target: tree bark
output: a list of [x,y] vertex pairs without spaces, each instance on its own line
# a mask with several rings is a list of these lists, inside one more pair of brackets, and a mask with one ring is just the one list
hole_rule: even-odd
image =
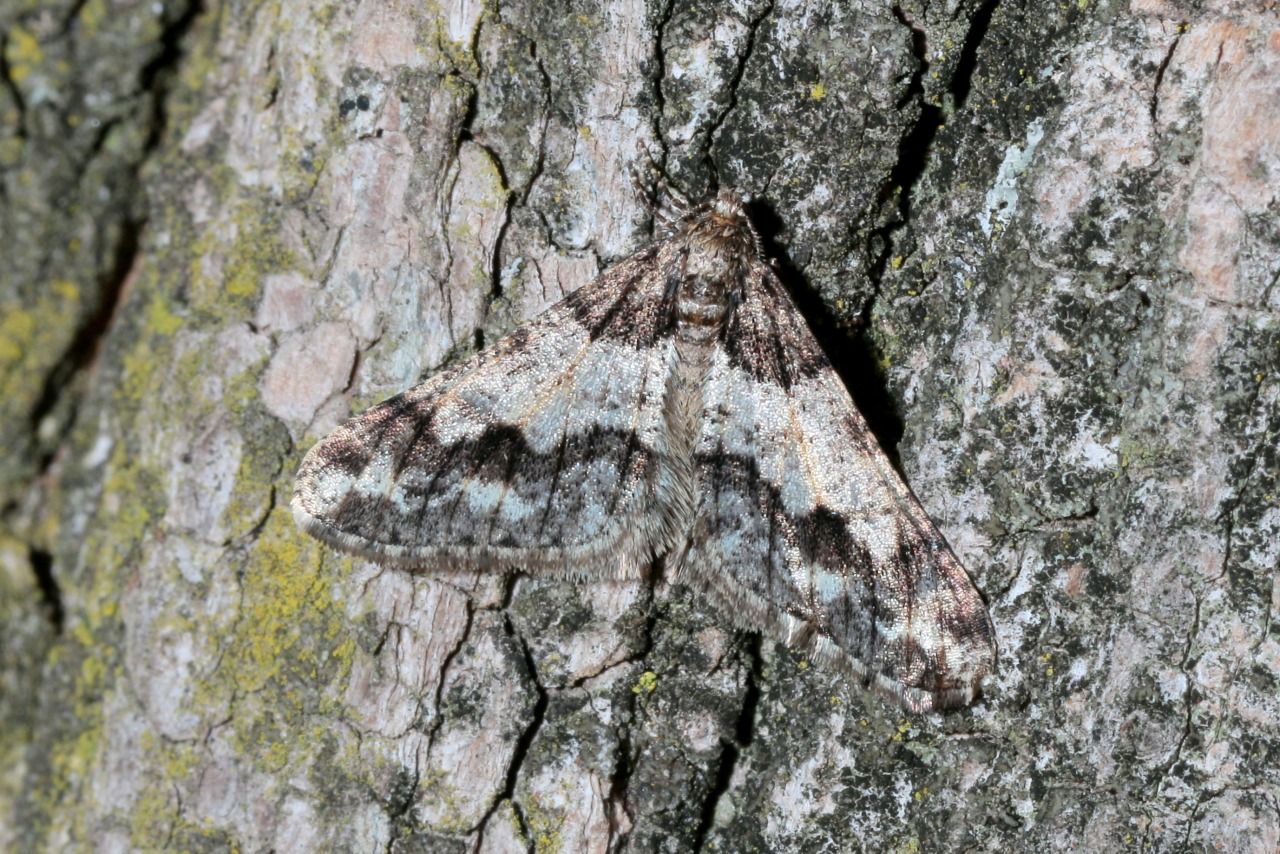
[[[681,2],[205,3],[87,2],[1,8],[0,158],[6,262],[0,269],[0,604],[6,629],[0,653],[0,847],[22,850],[547,851],[1276,850],[1280,845],[1280,583],[1280,461],[1280,27],[1273,2],[831,3],[804,0]],[[578,585],[517,574],[431,577],[343,557],[299,533],[287,507],[303,452],[343,418],[492,343],[654,236],[631,176],[651,162],[694,197],[718,183],[748,191],[769,252],[871,423],[987,598],[1000,640],[1000,671],[970,709],[912,717],[765,636],[740,632],[697,595],[663,581]]]

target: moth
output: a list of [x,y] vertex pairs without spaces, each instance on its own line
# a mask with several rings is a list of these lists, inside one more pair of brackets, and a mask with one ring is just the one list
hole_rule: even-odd
[[341,551],[425,571],[523,569],[531,573],[581,581],[637,577],[661,558],[671,579],[699,591],[744,629],[764,631],[887,692],[915,712],[971,702],[995,662],[994,629],[980,595],[934,525],[889,462],[766,257],[739,192],[725,188],[681,217],[672,234],[643,248],[492,347],[345,422],[310,450],[299,469],[292,506],[300,528]]

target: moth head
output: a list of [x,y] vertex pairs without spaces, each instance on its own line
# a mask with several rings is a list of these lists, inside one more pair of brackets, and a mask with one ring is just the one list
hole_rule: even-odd
[[745,220],[749,222],[745,207],[751,200],[749,195],[732,188],[721,188],[715,195],[709,204],[713,214],[726,221],[733,220]]
[[685,229],[691,240],[700,243],[714,254],[727,258],[759,257],[763,254],[759,236],[751,222],[746,206],[750,200],[749,196],[733,188],[721,188],[711,199],[691,211],[686,221]]

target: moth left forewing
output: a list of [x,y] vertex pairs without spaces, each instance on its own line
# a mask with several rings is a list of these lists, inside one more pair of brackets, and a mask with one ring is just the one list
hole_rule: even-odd
[[293,506],[298,523],[312,535],[343,550],[375,559],[433,570],[521,567],[560,576],[583,577],[631,574],[671,546],[673,503],[682,504],[660,477],[664,438],[662,404],[674,356],[667,291],[656,257],[672,248],[660,242],[636,254],[465,364],[434,377],[344,423],[309,451],[298,473]]
[[703,424],[695,455],[699,497],[691,546],[679,569],[681,576],[720,601],[743,625],[762,624],[798,645],[895,695],[911,710],[941,708],[969,702],[994,662],[993,631],[979,595],[931,522],[888,462],[789,297],[768,268],[758,263],[715,352],[706,385]]

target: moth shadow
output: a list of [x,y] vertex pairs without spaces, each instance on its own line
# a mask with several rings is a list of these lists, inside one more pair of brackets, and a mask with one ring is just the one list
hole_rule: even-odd
[[901,475],[901,467],[897,449],[906,428],[895,400],[888,390],[878,351],[867,332],[867,326],[838,318],[804,276],[786,248],[777,238],[783,227],[783,222],[772,207],[761,201],[753,201],[748,206],[752,222],[759,234],[767,256],[775,261],[775,272],[791,294],[819,344],[849,391],[855,403],[881,447]]

